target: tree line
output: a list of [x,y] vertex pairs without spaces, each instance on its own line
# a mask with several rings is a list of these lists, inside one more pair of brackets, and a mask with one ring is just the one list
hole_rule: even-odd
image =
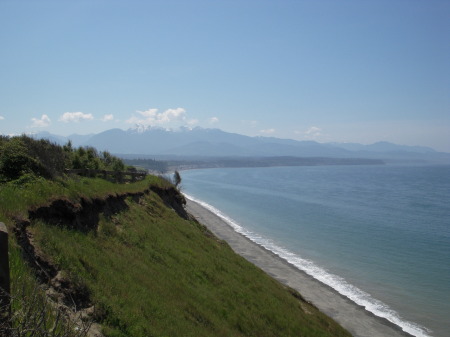
[[82,147],[74,148],[70,141],[62,146],[44,139],[35,139],[25,135],[9,137],[0,135],[0,182],[6,182],[15,180],[26,177],[42,177],[46,179],[52,179],[58,176],[62,176],[65,169],[86,169],[101,170],[124,171],[127,167],[122,159],[112,155],[106,151],[101,152],[92,147]]

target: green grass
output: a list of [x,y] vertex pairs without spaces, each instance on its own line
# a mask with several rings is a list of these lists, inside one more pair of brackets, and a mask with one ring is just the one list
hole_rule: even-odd
[[[14,322],[13,328],[23,327],[30,322],[26,316],[28,311],[35,315],[42,315],[46,317],[42,323],[49,325],[49,330],[55,321],[55,313],[48,301],[34,276],[32,271],[25,262],[20,248],[16,242],[13,234],[14,218],[27,218],[29,209],[38,206],[48,204],[50,200],[63,197],[77,202],[81,197],[90,198],[101,198],[114,193],[137,192],[145,190],[151,184],[163,186],[169,185],[165,180],[154,176],[148,176],[146,180],[130,184],[114,184],[101,179],[92,179],[77,177],[52,181],[40,178],[25,176],[16,181],[0,184],[0,220],[6,224],[10,234],[9,245],[9,255],[11,286],[12,306]],[[57,322],[57,329],[67,331],[62,322]]]
[[94,198],[102,198],[110,194],[144,191],[151,184],[163,186],[167,186],[168,182],[156,176],[149,175],[144,180],[129,184],[116,184],[100,178],[88,178],[76,176],[70,179],[61,179],[53,181],[40,178],[34,179],[30,183],[20,184],[13,182],[0,185],[0,218],[7,219],[16,216],[21,216],[26,217],[28,209],[46,204],[53,199],[64,197],[77,203],[81,197]]
[[[129,209],[109,218],[102,216],[97,232],[83,233],[37,222],[32,228],[36,241],[47,255],[76,283],[87,289],[97,308],[97,315],[104,327],[103,332],[108,336],[340,336],[351,336],[346,331],[314,307],[295,298],[287,289],[253,265],[234,253],[227,244],[215,238],[200,224],[182,219],[171,209],[167,208],[155,193],[149,193],[138,203],[128,200]],[[49,199],[63,196],[72,199],[82,197],[101,197],[113,193],[137,191],[147,188],[149,184],[166,184],[155,177],[143,182],[121,186],[98,180],[82,179],[49,186],[38,185],[20,193],[26,200],[10,200],[11,209],[0,206],[0,214],[23,213],[25,206],[43,204]],[[1,190],[0,195],[0,204],[3,197],[11,192]]]

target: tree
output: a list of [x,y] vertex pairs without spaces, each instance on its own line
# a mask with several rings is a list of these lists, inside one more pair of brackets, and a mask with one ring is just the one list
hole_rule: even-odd
[[50,177],[50,174],[40,162],[29,155],[26,147],[20,138],[15,137],[6,142],[3,143],[0,148],[0,175],[7,181],[17,179],[24,174],[28,173],[32,173],[38,176]]
[[181,180],[182,180],[181,176],[177,170],[174,173],[174,174],[173,178],[174,182],[176,188],[179,188],[180,183],[181,185]]
[[26,149],[27,155],[31,157],[41,164],[45,169],[49,177],[57,176],[62,174],[65,168],[65,164],[69,155],[61,146],[51,142],[45,139],[34,139],[25,135],[23,135],[18,138],[24,145]]
[[73,149],[72,142],[71,140],[67,140],[69,141],[63,146],[63,150],[68,153],[72,153]]
[[125,169],[125,165],[122,160],[114,156],[112,162],[111,167],[113,171],[124,171]]

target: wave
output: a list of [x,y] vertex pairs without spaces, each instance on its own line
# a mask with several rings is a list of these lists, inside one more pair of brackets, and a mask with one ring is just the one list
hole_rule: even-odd
[[377,316],[385,319],[398,326],[404,331],[416,337],[431,337],[429,329],[412,322],[402,319],[398,313],[386,304],[374,298],[368,293],[349,283],[343,278],[329,272],[317,265],[312,261],[303,258],[276,244],[271,240],[248,230],[213,206],[203,201],[197,199],[184,193],[185,197],[199,204],[222,219],[237,232],[280,257],[317,280],[332,288],[366,310]]

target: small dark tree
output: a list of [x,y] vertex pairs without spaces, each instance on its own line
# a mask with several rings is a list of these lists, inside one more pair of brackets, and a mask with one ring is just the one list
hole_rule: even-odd
[[111,166],[114,160],[114,156],[113,156],[107,151],[105,151],[101,153],[101,158],[105,165],[107,167]]
[[73,149],[72,142],[71,140],[67,140],[69,141],[63,146],[63,150],[68,153],[72,153]]
[[174,174],[173,178],[174,182],[176,188],[179,188],[179,184],[180,185],[182,180],[181,176],[178,171],[175,171]]

